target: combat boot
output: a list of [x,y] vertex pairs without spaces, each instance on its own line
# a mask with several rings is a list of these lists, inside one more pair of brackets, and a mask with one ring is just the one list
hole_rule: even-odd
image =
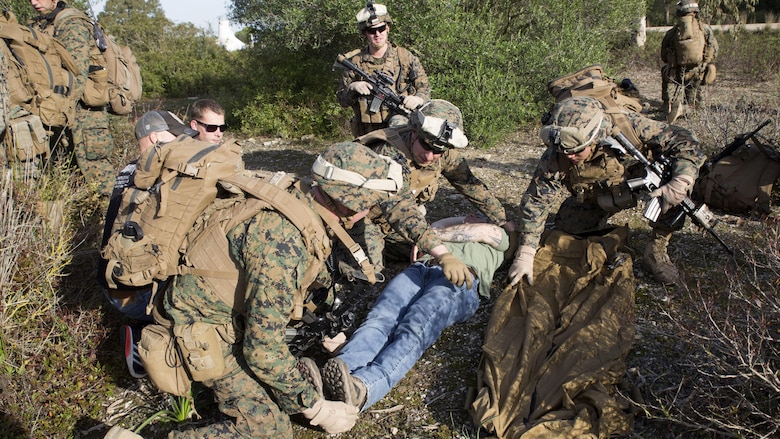
[[351,375],[348,365],[341,359],[336,357],[328,360],[323,367],[322,374],[324,385],[334,400],[342,401],[361,410],[367,399],[367,389],[363,381],[358,378]]
[[676,284],[680,282],[680,277],[679,272],[673,263],[672,264],[667,253],[667,247],[672,233],[664,234],[653,231],[652,239],[646,246],[644,250],[643,261],[645,268],[652,273],[656,281],[665,285]]

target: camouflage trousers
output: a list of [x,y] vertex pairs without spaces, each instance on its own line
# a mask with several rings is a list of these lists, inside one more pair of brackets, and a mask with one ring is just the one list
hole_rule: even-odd
[[[293,435],[292,425],[288,415],[281,410],[263,386],[254,376],[240,354],[226,354],[226,373],[222,378],[202,383],[213,390],[220,411],[231,419],[190,430],[170,432],[168,438],[190,438],[194,439],[239,437],[244,438],[259,438],[292,439]],[[241,343],[233,345],[234,350],[241,350]]]
[[672,101],[682,100],[682,102],[690,106],[695,107],[703,102],[702,89],[702,79],[700,74],[696,71],[689,70],[685,71],[679,67],[670,67],[666,64],[662,69],[662,100],[665,106]]
[[110,195],[115,177],[117,172],[110,161],[114,146],[112,137],[110,133],[108,115],[105,109],[99,110],[79,107],[76,111],[76,120],[73,126],[69,129],[52,137],[52,145],[53,157],[58,155],[67,157],[74,162],[87,182],[97,182],[101,193]]

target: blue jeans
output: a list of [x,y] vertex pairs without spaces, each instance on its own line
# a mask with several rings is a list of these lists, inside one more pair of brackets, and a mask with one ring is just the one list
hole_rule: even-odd
[[392,279],[380,295],[367,317],[338,355],[349,367],[352,375],[364,382],[368,392],[363,411],[384,397],[405,375],[414,365],[428,347],[436,341],[444,329],[456,323],[464,322],[476,312],[480,302],[477,292],[478,280],[474,279],[472,288],[458,287],[449,282],[439,266],[426,266],[417,262]]
[[106,298],[116,309],[126,316],[140,321],[144,323],[153,323],[155,319],[150,315],[146,314],[146,308],[150,301],[152,292],[151,288],[136,291],[132,300],[129,300],[123,307],[122,300],[112,297],[109,291],[104,288],[103,291]]

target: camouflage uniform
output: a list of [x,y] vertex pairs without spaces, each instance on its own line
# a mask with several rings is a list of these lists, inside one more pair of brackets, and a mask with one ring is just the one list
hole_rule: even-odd
[[[366,242],[372,262],[381,267],[385,240],[388,246],[385,256],[408,259],[412,244],[417,244],[424,252],[442,243],[432,232],[425,216],[425,203],[432,201],[438,190],[440,176],[444,176],[455,189],[467,197],[492,223],[502,226],[507,222],[506,212],[501,203],[480,179],[473,174],[465,158],[460,152],[452,148],[446,148],[439,159],[428,165],[422,166],[415,162],[411,152],[416,134],[424,135],[423,131],[413,123],[405,126],[380,130],[361,137],[355,140],[366,144],[378,153],[392,158],[403,166],[404,174],[404,193],[390,199],[372,210],[371,222],[364,222]],[[456,121],[462,127],[462,116],[457,108],[446,101],[434,100],[422,107],[420,111],[447,120]],[[449,114],[437,105],[441,102],[446,102],[443,108],[453,108],[458,114]]]
[[[662,99],[665,110],[670,111],[670,102],[678,100],[694,107],[702,102],[701,86],[703,82],[707,65],[713,63],[718,53],[719,48],[717,40],[711,27],[707,24],[700,21],[699,17],[698,6],[686,0],[677,3],[677,15],[693,14],[693,26],[699,26],[704,35],[702,62],[697,65],[678,65],[675,43],[678,37],[678,28],[680,24],[674,25],[664,36],[661,48],[661,60],[665,64],[662,68]],[[684,90],[678,90],[679,85],[684,83]]]
[[[345,54],[346,58],[367,74],[374,75],[376,70],[391,77],[393,82],[390,86],[400,97],[417,96],[424,103],[431,99],[431,91],[427,75],[419,59],[408,50],[385,40],[386,50],[380,58],[375,58],[370,52],[370,47],[354,50]],[[351,122],[352,134],[357,137],[371,131],[389,126],[399,126],[407,123],[407,118],[399,114],[392,114],[384,104],[376,113],[370,111],[372,96],[365,96],[350,90],[350,85],[356,81],[363,81],[353,72],[345,68],[336,94],[337,100],[342,107],[352,107],[354,112]],[[356,15],[359,31],[363,32],[368,28],[394,23],[385,6],[370,2]],[[334,68],[342,68],[341,64],[336,62]]]
[[[85,90],[89,69],[89,58],[91,46],[96,43],[92,40],[92,30],[87,21],[80,19],[55,20],[57,14],[68,5],[60,1],[52,13],[41,16],[36,23],[39,28],[60,40],[76,62],[80,74],[76,76],[72,96],[78,101],[75,114],[75,121],[62,133],[72,139],[61,139],[72,152],[76,163],[86,180],[98,182],[102,193],[109,195],[116,172],[109,159],[114,146],[110,132],[108,115],[105,107],[87,107],[79,100]],[[60,136],[53,136],[52,141],[57,142]],[[53,152],[56,145],[52,145]]]
[[[519,227],[521,246],[537,248],[549,213],[561,190],[565,188],[571,193],[563,202],[554,217],[553,228],[574,234],[583,234],[603,229],[609,217],[619,211],[636,205],[636,199],[625,183],[626,179],[632,177],[624,163],[624,157],[606,143],[607,135],[613,131],[613,124],[609,117],[604,117],[601,122],[591,155],[581,163],[576,165],[554,145],[550,145],[543,154],[520,204],[521,217]],[[627,117],[643,144],[635,145],[649,160],[662,154],[673,159],[672,175],[690,176],[693,181],[698,175],[698,170],[705,160],[697,138],[689,130],[649,119],[632,112],[625,112]],[[593,116],[588,113],[594,105],[603,108],[594,98],[570,98],[555,107],[552,118],[569,119],[568,126],[586,123]],[[664,220],[673,217],[677,211],[673,208],[652,224],[654,235],[665,241],[663,248],[664,255],[672,229],[664,225]]]
[[[235,339],[221,345],[226,367],[221,377],[203,383],[214,390],[221,411],[232,419],[190,431],[172,433],[170,437],[215,438],[220,437],[292,438],[292,429],[288,414],[299,413],[312,406],[322,397],[296,367],[297,362],[288,349],[285,339],[285,329],[292,316],[295,292],[310,285],[303,285],[304,274],[314,259],[305,244],[300,230],[277,210],[264,210],[229,230],[227,236],[231,258],[243,274],[235,297],[243,301],[243,312],[220,300],[203,277],[188,274],[177,276],[166,293],[164,307],[175,326],[199,322],[234,328]],[[316,203],[314,191],[319,190],[350,209],[357,211],[366,209],[390,195],[385,191],[358,188],[354,185],[319,177],[315,172],[315,188],[310,190],[291,187],[288,191],[314,211]],[[365,147],[352,143],[336,144],[321,156],[336,167],[347,168],[369,179],[382,179],[387,174],[388,162],[379,159]],[[331,275],[324,264],[313,285],[331,285]],[[397,187],[402,183],[399,175]]]

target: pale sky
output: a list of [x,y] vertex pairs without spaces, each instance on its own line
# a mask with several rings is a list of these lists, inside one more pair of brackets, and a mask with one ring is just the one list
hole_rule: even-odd
[[[166,17],[175,23],[192,22],[195,26],[205,29],[210,25],[215,35],[218,29],[219,17],[227,17],[228,0],[159,0]],[[101,12],[105,4],[105,0],[91,0],[96,13]],[[240,29],[241,26],[231,25],[231,28],[235,31]]]

